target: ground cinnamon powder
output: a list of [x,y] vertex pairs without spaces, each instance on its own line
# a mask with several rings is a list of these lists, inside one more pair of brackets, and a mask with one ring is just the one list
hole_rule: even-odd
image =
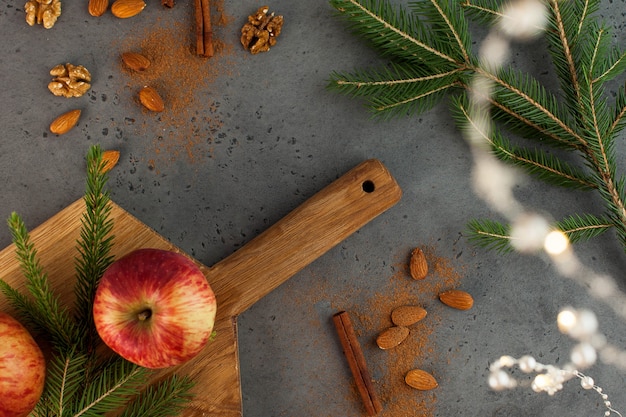
[[[345,310],[350,313],[355,331],[361,342],[368,366],[383,407],[380,417],[402,417],[411,416],[430,417],[435,415],[437,398],[437,392],[446,388],[442,385],[431,391],[418,391],[408,386],[404,381],[404,377],[409,370],[419,368],[431,373],[440,382],[439,371],[445,369],[450,359],[448,346],[439,346],[436,339],[436,330],[442,323],[441,311],[448,308],[439,302],[438,293],[444,290],[458,287],[463,277],[463,267],[458,262],[438,255],[435,246],[420,246],[426,257],[429,267],[428,276],[423,280],[415,280],[411,278],[408,265],[412,248],[405,253],[399,254],[398,258],[393,264],[393,272],[391,276],[382,278],[385,282],[383,288],[363,304],[354,304],[355,295],[360,289],[354,289],[348,294],[340,294],[332,292],[322,279],[316,280],[314,286],[306,293],[296,293],[289,288],[289,280],[286,284],[288,289],[287,296],[304,304],[312,305],[323,301],[330,302],[331,307],[337,311]],[[393,325],[391,321],[391,311],[400,305],[420,305],[429,312],[423,320],[409,327],[410,331],[408,338],[395,348],[383,351],[375,347],[375,338],[382,331]],[[348,400],[360,405],[360,399],[355,383],[345,387],[345,395],[349,396]],[[333,345],[333,351],[327,354],[342,355]]]
[[[149,27],[135,31],[129,36],[116,43],[115,48],[120,55],[124,52],[137,52],[149,58],[152,63],[147,70],[140,72],[130,70],[119,60],[119,69],[126,79],[124,91],[120,93],[121,99],[132,102],[140,108],[136,93],[144,86],[151,86],[157,90],[165,102],[165,112],[155,114],[144,109],[140,120],[125,120],[126,128],[134,128],[132,134],[148,141],[151,145],[145,158],[151,168],[157,169],[180,159],[190,163],[199,162],[211,156],[212,141],[223,124],[219,116],[219,102],[211,92],[211,86],[219,76],[232,74],[234,66],[229,58],[235,47],[217,37],[214,38],[215,54],[212,58],[201,57],[196,54],[193,42],[193,23],[189,21],[174,21],[166,11]],[[212,1],[213,26],[226,33],[233,20],[224,13],[223,0]],[[184,2],[175,7],[189,7]]]

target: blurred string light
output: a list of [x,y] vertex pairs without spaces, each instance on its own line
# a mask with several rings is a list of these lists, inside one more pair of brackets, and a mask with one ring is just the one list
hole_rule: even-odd
[[[589,288],[593,296],[606,302],[617,314],[626,320],[626,296],[619,292],[615,283],[610,277],[598,275],[583,265],[574,254],[568,238],[563,232],[553,229],[545,216],[528,211],[514,196],[513,189],[521,177],[515,169],[499,161],[491,152],[490,144],[491,132],[490,98],[493,90],[493,82],[486,76],[502,67],[508,59],[511,40],[528,40],[542,33],[548,24],[546,3],[539,0],[518,0],[507,3],[501,8],[496,25],[483,41],[479,51],[482,70],[474,77],[470,86],[471,111],[464,132],[472,151],[474,163],[472,180],[475,192],[491,207],[511,222],[511,244],[518,251],[528,253],[545,252],[553,262],[559,273]],[[559,314],[557,322],[560,331],[579,342],[571,351],[569,363],[562,367],[541,364],[529,355],[516,359],[510,356],[503,356],[490,365],[489,386],[495,390],[511,389],[524,384],[506,370],[517,366],[524,374],[536,374],[529,384],[533,391],[554,395],[568,380],[579,379],[582,389],[595,391],[601,398],[606,409],[604,416],[622,415],[613,408],[603,389],[595,384],[593,379],[579,371],[595,364],[598,358],[605,363],[614,365],[626,371],[626,352],[608,343],[605,336],[598,332],[598,322],[594,313],[588,310],[577,310],[568,307]]]

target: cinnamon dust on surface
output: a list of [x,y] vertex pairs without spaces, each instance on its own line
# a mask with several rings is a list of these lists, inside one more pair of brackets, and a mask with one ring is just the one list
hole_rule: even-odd
[[[124,52],[137,52],[147,57],[152,62],[148,69],[140,72],[129,70],[120,60],[119,70],[126,77],[122,100],[127,100],[141,109],[136,97],[138,90],[145,86],[151,86],[159,92],[165,103],[165,111],[157,114],[142,109],[141,117],[126,119],[125,124],[127,129],[133,128],[132,136],[147,142],[145,159],[152,170],[179,160],[189,163],[200,162],[211,156],[212,145],[215,136],[223,124],[219,112],[219,100],[210,91],[213,84],[220,76],[231,75],[234,67],[229,59],[234,46],[214,37],[215,53],[211,58],[197,56],[193,42],[193,23],[172,20],[165,12],[149,28],[135,30],[132,35],[116,43],[115,48],[120,54]],[[223,0],[212,1],[214,26],[224,27],[235,21],[224,13]],[[181,3],[181,7],[188,5]]]
[[[355,331],[362,345],[368,368],[374,379],[374,385],[384,408],[377,416],[384,417],[403,417],[410,416],[431,417],[435,415],[438,391],[446,388],[441,385],[432,391],[418,391],[408,386],[403,379],[410,369],[419,368],[431,373],[437,380],[441,381],[439,373],[447,367],[451,353],[448,346],[439,346],[436,339],[437,328],[442,324],[441,311],[446,309],[438,299],[438,293],[447,289],[458,287],[463,277],[463,268],[448,258],[438,256],[433,246],[421,246],[429,266],[428,276],[422,280],[415,280],[410,276],[409,265],[410,250],[393,264],[393,273],[388,277],[380,277],[385,281],[382,289],[358,304],[353,300],[360,299],[363,293],[358,287],[345,294],[333,292],[322,279],[317,280],[310,292],[297,294],[289,291],[288,296],[309,305],[325,301],[336,311],[345,310],[351,314]],[[391,310],[402,305],[419,305],[427,310],[427,317],[410,327],[410,334],[398,347],[383,351],[375,346],[375,339],[379,333],[393,325],[391,319]],[[361,407],[358,391],[352,381],[350,386],[338,387],[338,396],[342,389],[356,407]],[[329,355],[342,355],[333,348]]]

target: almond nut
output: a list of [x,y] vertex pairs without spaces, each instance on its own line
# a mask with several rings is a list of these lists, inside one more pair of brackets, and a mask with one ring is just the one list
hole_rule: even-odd
[[416,323],[424,318],[427,314],[426,310],[419,306],[405,305],[407,306],[401,306],[394,309],[391,314],[391,319],[393,323],[397,326],[409,326]]
[[103,165],[102,172],[107,172],[111,170],[115,166],[119,160],[120,152],[116,150],[107,150],[102,153],[102,161]]
[[63,114],[58,117],[51,123],[49,128],[52,133],[59,135],[64,134],[71,130],[77,123],[79,119],[81,114],[81,110],[76,109],[70,111]]
[[451,290],[445,291],[439,294],[439,298],[441,302],[442,302],[450,307],[461,310],[467,310],[472,308],[474,302],[472,296],[468,293],[464,291],[460,290],[455,290]]
[[420,280],[424,279],[428,273],[428,265],[425,256],[423,252],[420,248],[416,248],[412,251],[409,266],[410,270],[410,274],[413,279]]
[[139,99],[142,105],[149,110],[155,112],[160,112],[164,111],[164,103],[162,99],[158,93],[154,88],[150,87],[143,87],[139,92]]
[[143,0],[115,0],[111,7],[111,11],[113,15],[119,18],[129,18],[134,16],[138,14],[145,8],[146,4]]
[[92,16],[97,17],[101,16],[105,13],[108,8],[109,2],[109,0],[89,0],[88,9],[89,14]]
[[376,340],[377,345],[381,349],[388,349],[393,348],[397,346],[405,340],[409,334],[409,329],[403,326],[396,326],[387,329],[379,334]]
[[150,66],[151,62],[148,58],[138,53],[130,52],[126,52],[121,55],[121,59],[126,66],[132,70],[137,71],[144,71]]
[[405,382],[410,386],[418,390],[430,390],[438,387],[438,383],[432,375],[425,371],[418,369],[413,369],[408,372],[405,377]]

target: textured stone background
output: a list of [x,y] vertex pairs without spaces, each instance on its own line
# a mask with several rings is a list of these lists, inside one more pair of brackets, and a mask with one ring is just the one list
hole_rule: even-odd
[[[277,45],[267,54],[252,56],[239,47],[237,33],[245,20],[260,4],[248,1],[224,1],[223,8],[229,22],[216,28],[216,35],[228,48],[211,62],[211,83],[202,84],[191,113],[185,113],[179,135],[191,126],[196,137],[190,158],[181,139],[158,139],[165,122],[141,110],[132,99],[132,79],[119,70],[120,44],[142,36],[157,26],[178,22],[191,28],[191,7],[182,0],[171,10],[164,10],[157,0],[151,0],[142,14],[126,22],[109,15],[97,19],[87,15],[86,2],[63,1],[63,15],[51,31],[25,25],[22,0],[3,0],[0,6],[0,104],[0,180],[2,192],[0,219],[17,210],[31,229],[83,195],[85,153],[92,143],[121,150],[121,161],[111,174],[110,190],[113,201],[208,266],[227,256],[337,177],[367,158],[381,159],[405,192],[399,203],[245,312],[239,319],[240,354],[245,416],[359,416],[362,411],[330,320],[333,313],[347,307],[361,318],[355,322],[378,385],[392,377],[384,356],[372,343],[379,329],[367,323],[388,314],[394,306],[389,284],[397,276],[413,247],[427,244],[437,256],[448,260],[460,276],[459,286],[475,296],[475,308],[463,314],[440,306],[427,291],[415,290],[415,299],[430,311],[429,348],[414,361],[437,375],[440,384],[431,412],[417,407],[395,415],[480,416],[601,416],[599,398],[573,382],[553,397],[534,394],[529,388],[494,394],[487,385],[488,365],[502,354],[531,354],[544,363],[566,363],[572,342],[557,331],[555,320],[561,306],[593,307],[611,341],[626,347],[625,325],[604,306],[589,299],[586,290],[558,276],[543,259],[519,255],[502,256],[472,246],[462,234],[468,219],[495,216],[472,192],[469,176],[473,161],[445,103],[424,115],[383,122],[373,120],[359,102],[324,89],[331,70],[350,70],[376,64],[377,56],[347,30],[325,1],[274,1],[269,8],[285,16],[285,27]],[[558,218],[574,212],[598,211],[602,204],[596,196],[555,189],[529,179],[515,190],[523,202]],[[52,96],[46,88],[49,68],[64,62],[86,65],[95,75],[91,93],[73,101]],[[581,260],[596,271],[616,276],[622,286],[626,258],[614,236],[610,234],[576,248]],[[549,83],[553,80],[542,41],[515,50],[513,63]],[[601,364],[588,371],[610,396],[616,409],[626,410],[623,373]],[[52,118],[76,106],[85,110],[77,128],[60,138],[46,132]],[[626,48],[623,0],[605,2],[600,12],[615,31],[614,40]],[[1,247],[11,243],[7,229],[0,228]],[[372,303],[377,297],[389,303]]]

